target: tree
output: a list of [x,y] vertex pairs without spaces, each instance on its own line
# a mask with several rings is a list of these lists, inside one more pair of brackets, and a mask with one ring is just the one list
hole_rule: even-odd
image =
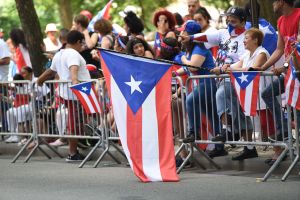
[[72,25],[72,20],[73,14],[71,4],[71,0],[56,0],[58,5],[60,17],[61,22],[62,26],[62,27],[70,29]]
[[25,37],[27,43],[34,74],[37,78],[43,71],[43,67],[45,64],[47,60],[45,56],[43,55],[42,50],[42,46],[41,46],[43,42],[42,39],[43,38],[39,21],[38,17],[36,13],[34,5],[33,0],[15,0],[17,9],[21,23],[23,31],[24,31]]

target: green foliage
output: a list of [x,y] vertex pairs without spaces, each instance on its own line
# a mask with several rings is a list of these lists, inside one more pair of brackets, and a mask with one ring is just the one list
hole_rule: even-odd
[[1,4],[0,7],[0,14],[1,12],[0,19],[0,27],[4,32],[4,37],[6,40],[9,36],[9,33],[11,29],[16,27],[20,27],[20,23],[18,15],[16,9],[15,3],[13,0],[9,0],[5,2],[5,5]]
[[231,6],[230,2],[232,1],[230,0],[206,0],[205,2],[210,5],[214,5],[217,9],[222,8],[220,9],[225,9],[225,10]]

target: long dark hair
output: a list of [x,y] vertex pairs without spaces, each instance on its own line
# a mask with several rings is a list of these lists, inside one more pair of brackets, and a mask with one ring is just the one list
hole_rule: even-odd
[[12,41],[15,47],[17,47],[21,44],[26,48],[27,48],[27,44],[26,42],[24,33],[22,29],[18,28],[13,28],[10,32],[9,34]]
[[136,38],[131,38],[133,39],[129,40],[126,46],[126,50],[128,54],[134,54],[133,48],[134,46],[135,45],[139,43],[140,43],[144,46],[144,50],[146,51],[150,51],[154,56],[154,53],[152,49],[146,41],[142,39],[138,38],[134,37]]

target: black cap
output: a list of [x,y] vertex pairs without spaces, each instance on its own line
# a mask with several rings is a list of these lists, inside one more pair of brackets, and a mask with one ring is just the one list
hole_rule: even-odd
[[233,6],[229,8],[222,16],[231,16],[238,17],[241,21],[245,21],[246,20],[246,16],[245,11],[244,9],[236,6]]

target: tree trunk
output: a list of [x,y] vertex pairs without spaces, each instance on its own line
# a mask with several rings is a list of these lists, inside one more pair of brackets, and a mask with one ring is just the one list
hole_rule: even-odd
[[69,29],[72,27],[72,23],[73,17],[72,13],[71,0],[57,0],[58,7],[59,9],[60,19],[63,27]]
[[15,0],[18,13],[27,44],[28,50],[30,55],[30,59],[31,61],[34,74],[37,78],[43,71],[43,67],[47,61],[46,57],[43,54],[42,50],[43,38],[42,34],[38,17],[35,10],[33,0]]
[[273,12],[273,8],[272,3],[271,5],[269,1],[262,0],[258,0],[258,2],[260,5],[260,17],[267,19],[274,27],[275,28],[277,29],[277,20],[279,16],[277,15]]
[[249,0],[234,0],[234,5],[238,6],[243,8],[248,1]]

